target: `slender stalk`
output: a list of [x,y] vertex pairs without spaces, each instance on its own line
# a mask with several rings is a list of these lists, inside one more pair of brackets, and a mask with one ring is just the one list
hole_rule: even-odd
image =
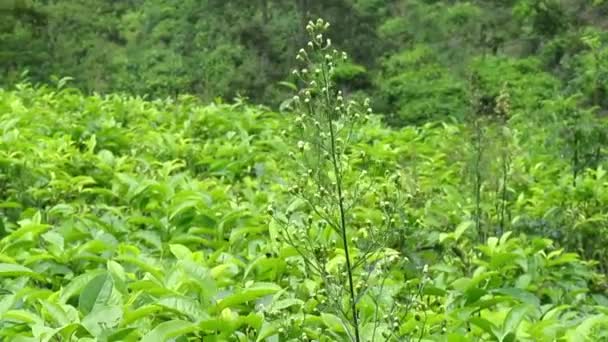
[[327,117],[329,126],[331,153],[331,158],[336,180],[336,188],[338,196],[338,202],[340,217],[340,225],[341,235],[344,247],[349,285],[349,292],[351,304],[351,308],[353,317],[353,323],[356,342],[360,342],[360,336],[358,324],[358,315],[356,305],[356,297],[354,287],[353,275],[346,228],[346,218],[344,206],[344,200],[342,188],[342,180],[340,168],[336,150],[336,134],[333,126],[331,102],[329,96],[329,81],[328,79],[325,64],[323,67],[323,76],[326,89],[325,98],[326,96]]
[[481,174],[482,146],[481,128],[478,119],[475,122],[475,135],[476,133],[475,142],[475,150],[476,155],[475,164],[475,202],[476,206],[475,215],[475,219],[476,229],[481,238],[482,241],[485,241],[486,237],[482,231],[481,224]]

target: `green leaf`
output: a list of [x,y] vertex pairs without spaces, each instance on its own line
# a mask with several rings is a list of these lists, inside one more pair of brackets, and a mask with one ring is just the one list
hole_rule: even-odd
[[103,332],[110,328],[118,326],[123,316],[123,312],[121,308],[117,306],[96,305],[90,313],[84,317],[81,323],[93,336],[97,337],[101,336]]
[[77,294],[79,294],[86,285],[93,279],[100,275],[105,274],[105,270],[94,270],[75,277],[66,287],[62,289],[59,302],[64,304],[71,298]]
[[288,298],[282,300],[276,301],[271,305],[272,310],[282,311],[292,306],[303,306],[305,302],[301,300],[296,298]]
[[172,254],[179,260],[190,260],[192,255],[192,252],[186,247],[182,245],[178,244],[171,244],[169,247]]
[[125,341],[126,338],[137,330],[137,328],[122,328],[112,332],[107,336],[106,341],[107,342],[121,342]]
[[470,228],[474,227],[475,225],[476,224],[472,221],[464,221],[457,226],[454,232],[454,238],[457,242],[458,241],[464,232]]
[[321,316],[323,322],[328,328],[334,332],[339,333],[344,333],[347,331],[346,330],[343,323],[341,319],[336,316],[332,314],[326,313],[322,313]]
[[26,267],[20,265],[14,264],[0,263],[0,277],[9,277],[28,276],[33,277],[40,278],[38,274]]
[[42,323],[44,321],[39,316],[31,312],[23,310],[9,310],[0,316],[0,321],[12,321],[21,323],[32,324]]
[[277,334],[278,330],[281,326],[280,322],[264,322],[261,329],[260,330],[256,339],[256,342],[261,342],[270,337]]
[[581,323],[577,325],[575,329],[571,330],[566,334],[566,338],[568,342],[588,341],[593,338],[592,335],[594,329],[601,325],[608,328],[608,315],[599,314],[598,315],[594,315],[587,318]]
[[219,302],[217,306],[218,310],[221,310],[228,307],[252,301],[262,297],[276,293],[281,290],[281,287],[275,284],[269,283],[259,283],[249,287],[241,290],[233,294],[226,297]]
[[44,300],[39,300],[39,301],[43,308],[43,313],[47,312],[47,314],[57,325],[61,326],[68,325],[70,322],[68,315],[63,308],[61,304],[58,304],[50,301]]
[[179,296],[172,296],[159,299],[155,304],[164,308],[188,317],[193,321],[197,321],[209,317],[206,313],[201,310],[202,305],[193,299],[187,297]]
[[540,305],[540,299],[533,294],[527,291],[517,288],[504,288],[498,289],[492,291],[491,293],[504,295],[513,298],[517,299],[523,303],[537,307],[541,306]]
[[[529,310],[529,305],[520,305],[511,309],[507,315],[503,324],[502,331],[502,336],[501,341],[514,341],[518,328],[525,316]],[[512,337],[507,340],[507,336],[512,336]]]
[[180,320],[173,320],[171,321],[163,322],[157,326],[152,330],[142,337],[141,342],[165,342],[173,338],[179,337],[189,333],[197,331],[199,328],[197,324],[191,322]]
[[[72,324],[65,325],[60,328],[56,329],[56,331],[52,334],[47,336],[46,340],[44,339],[40,342],[48,342],[55,341],[55,336],[59,336],[61,337],[60,341],[69,341],[69,339],[73,336],[76,331],[82,327],[81,324],[77,323],[70,323]],[[81,338],[81,340],[79,342],[83,340]]]
[[128,293],[127,292],[127,288],[126,284],[127,280],[127,276],[125,271],[123,267],[118,263],[112,260],[108,260],[107,265],[107,269],[109,273],[112,277],[112,279],[117,290],[124,294]]
[[108,304],[113,288],[113,282],[111,276],[106,273],[99,275],[91,280],[84,288],[81,293],[79,299],[79,309],[82,313],[87,314],[92,311],[95,306]]
[[480,328],[491,336],[494,340],[499,341],[499,337],[497,333],[499,330],[496,326],[489,321],[483,318],[479,317],[473,317],[469,319],[469,322],[476,326]]

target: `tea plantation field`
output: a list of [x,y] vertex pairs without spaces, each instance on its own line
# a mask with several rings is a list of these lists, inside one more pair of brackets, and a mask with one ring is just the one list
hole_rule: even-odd
[[[294,141],[294,116],[240,103],[203,105],[191,98],[151,101],[127,96],[85,96],[73,89],[19,84],[12,90],[0,90],[0,341],[349,341],[353,339],[352,309],[348,301],[344,244],[337,232],[323,228],[328,222],[301,198],[294,187],[304,176],[298,166],[298,154],[307,147]],[[608,341],[608,289],[604,272],[608,241],[608,177],[603,163],[580,169],[574,186],[569,162],[551,125],[514,117],[506,128],[488,127],[483,158],[477,157],[474,133],[464,125],[432,123],[418,128],[389,129],[373,116],[363,125],[357,126],[347,152],[351,167],[343,172],[346,194],[358,193],[361,200],[346,208],[360,341]],[[383,227],[383,245],[366,254],[376,228]],[[505,174],[499,161],[507,154],[509,163]],[[324,189],[319,189],[318,203],[323,203]],[[301,250],[315,252],[313,261]],[[327,203],[328,212],[338,209]]]

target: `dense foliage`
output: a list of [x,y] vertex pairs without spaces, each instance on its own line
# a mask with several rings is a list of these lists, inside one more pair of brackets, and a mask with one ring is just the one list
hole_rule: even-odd
[[[278,108],[288,89],[278,85],[282,81],[293,81],[289,76],[297,49],[306,43],[305,25],[308,20],[322,17],[331,21],[333,42],[354,58],[335,75],[346,92],[366,93],[373,98],[376,111],[392,115],[394,124],[419,123],[432,119],[463,118],[464,93],[471,71],[485,73],[489,70],[510,80],[545,73],[555,77],[557,89],[564,92],[583,91],[587,102],[608,110],[606,80],[606,35],[608,4],[603,1],[583,0],[440,1],[434,0],[342,0],[329,2],[320,0],[269,1],[265,0],[197,1],[140,0],[118,1],[90,0],[4,0],[0,6],[0,82],[9,84],[22,80],[24,71],[28,70],[27,78],[35,82],[49,82],[65,76],[73,77],[74,85],[87,92],[114,93],[119,92],[160,97],[190,94],[208,101],[220,97],[231,101],[236,95]],[[496,96],[495,88],[489,87],[486,96]]]
[[[116,96],[84,96],[72,88],[55,89],[21,84],[13,91],[0,91],[0,182],[2,190],[0,244],[0,334],[10,341],[97,340],[101,341],[170,340],[231,340],[246,341],[345,340],[349,325],[334,313],[322,281],[307,274],[302,257],[282,235],[277,221],[270,219],[267,207],[272,205],[296,225],[303,219],[300,202],[286,185],[300,178],[287,160],[302,147],[289,142],[291,117],[242,104],[201,106],[192,98],[149,102],[139,98]],[[358,169],[366,169],[372,182],[366,183],[364,201],[351,211],[352,256],[359,258],[372,227],[379,226],[387,210],[392,224],[384,255],[390,257],[380,266],[381,282],[369,283],[367,269],[355,273],[355,282],[367,281],[368,289],[358,301],[362,340],[487,341],[597,341],[607,338],[606,282],[594,262],[584,261],[574,251],[605,261],[608,176],[602,162],[578,171],[575,185],[566,152],[568,143],[554,127],[564,127],[553,108],[567,108],[568,99],[555,99],[544,104],[551,109],[543,126],[517,116],[500,125],[487,119],[478,125],[435,124],[396,131],[386,128],[374,117],[358,129],[356,142],[351,148]],[[312,235],[300,243],[332,244],[333,249],[321,248],[329,274],[339,273],[344,260],[340,240],[331,232],[317,240]],[[483,128],[484,153],[480,159],[474,127]],[[476,211],[475,174],[481,174],[480,209]],[[496,177],[503,172],[501,159],[509,152],[507,177]],[[404,196],[385,202],[395,189]],[[360,181],[347,177],[348,191]]]
[[[510,1],[350,0],[243,1],[89,0],[13,0],[0,3],[0,341],[451,341],[608,341],[608,99],[608,39],[604,1],[514,0]],[[319,14],[333,22],[307,20]]]

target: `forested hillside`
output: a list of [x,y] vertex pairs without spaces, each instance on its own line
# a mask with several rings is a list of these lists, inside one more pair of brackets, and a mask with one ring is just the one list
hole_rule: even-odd
[[[137,0],[120,1],[88,0],[49,1],[21,0],[3,0],[0,15],[0,71],[4,85],[22,79],[24,70],[28,70],[28,79],[35,82],[70,76],[77,87],[87,92],[113,93],[120,92],[161,97],[191,94],[207,101],[220,97],[228,101],[239,95],[277,108],[288,92],[278,82],[288,81],[296,51],[306,43],[305,24],[311,18],[323,17],[333,24],[331,37],[336,45],[354,58],[336,74],[342,86],[352,92],[363,92],[373,98],[376,111],[394,115],[394,124],[419,123],[429,119],[463,118],[467,102],[466,92],[472,72],[513,84],[517,88],[542,85],[541,93],[549,89],[570,94],[582,92],[586,104],[598,105],[607,110],[605,82],[607,70],[605,46],[608,6],[600,0],[510,0],[506,1],[348,0],[323,1],[317,0],[272,1],[264,0],[199,1]],[[496,95],[496,88],[484,84],[483,93],[489,98]],[[545,84],[547,74],[551,75],[556,84]]]
[[0,311],[0,341],[146,341],[235,341],[278,342],[282,341],[551,342],[608,341],[608,5],[598,0],[429,1],[415,0],[258,1],[76,0],[48,1],[0,0]]

